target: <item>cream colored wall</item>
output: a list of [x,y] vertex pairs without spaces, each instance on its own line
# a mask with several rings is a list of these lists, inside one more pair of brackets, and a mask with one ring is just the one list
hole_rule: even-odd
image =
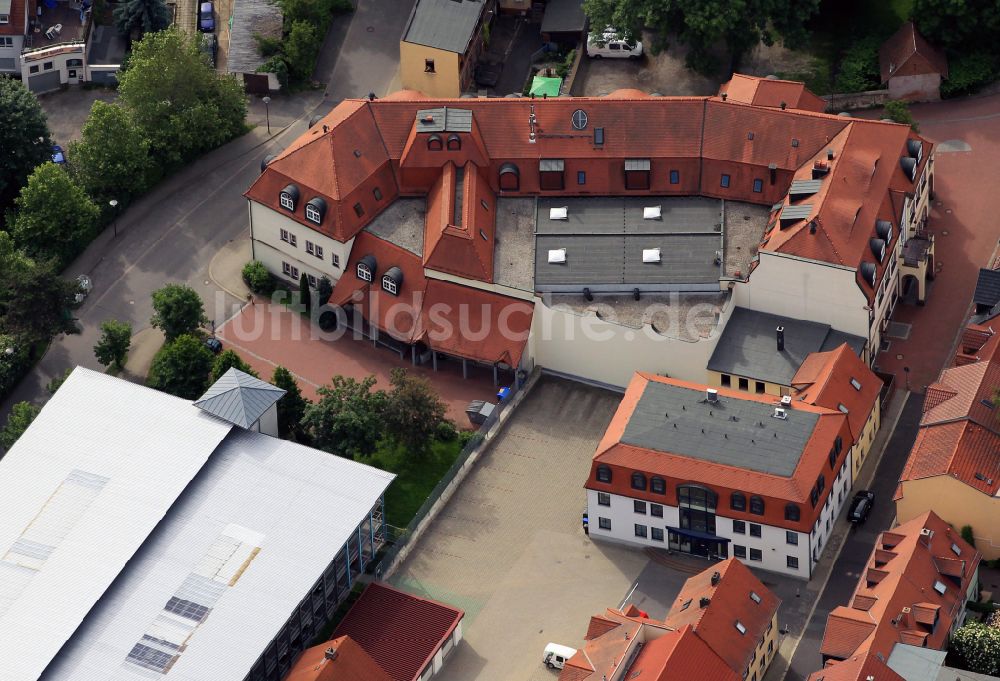
[[[354,238],[346,242],[340,242],[303,225],[280,213],[264,205],[250,200],[249,205],[254,257],[264,263],[273,274],[282,277],[281,260],[287,261],[315,276],[327,276],[334,284],[338,281],[346,266]],[[306,252],[306,240],[322,247],[324,252],[322,260]],[[297,246],[293,247],[280,239],[280,229],[286,229],[297,237]],[[340,267],[335,267],[332,263],[334,254],[339,256]]]
[[735,291],[737,305],[748,309],[828,324],[837,330],[869,338],[867,301],[856,282],[854,269],[820,263],[768,252],[761,252],[759,264],[752,272],[748,282],[736,284]]
[[991,497],[948,475],[940,475],[933,477],[901,482],[902,498],[896,501],[897,521],[903,523],[931,510],[959,531],[965,525],[972,526],[977,548],[987,560],[1000,559],[1000,497]]
[[634,372],[641,371],[668,376],[699,383],[705,382],[705,368],[734,307],[732,297],[728,300],[720,315],[720,321],[710,336],[694,342],[660,335],[647,326],[639,330],[602,320],[592,313],[580,314],[567,310],[547,307],[540,298],[536,298],[532,329],[526,348],[529,359],[545,368],[621,388],[627,386]]
[[880,410],[881,406],[880,399],[878,397],[858,441],[852,448],[852,476],[851,480],[852,486],[857,479],[859,472],[871,450],[874,439],[881,425],[880,416]]
[[[745,392],[752,394],[756,394],[756,380],[748,377],[731,374],[731,383],[728,387],[739,391],[739,379],[744,378],[748,380],[749,389]],[[778,396],[790,394],[790,388],[765,381],[764,384],[765,389],[764,394]],[[722,384],[722,373],[707,370],[705,384],[716,387],[724,387]]]
[[[456,98],[460,96],[460,67],[458,54],[408,42],[400,41],[400,77],[402,88],[416,90],[432,97]],[[435,73],[424,72],[426,59],[434,59]]]
[[[778,632],[777,613],[776,611],[770,623],[770,629],[759,643],[756,651],[756,655],[750,665],[745,671],[744,677],[745,681],[761,681],[772,663],[777,654],[778,645],[777,636]],[[768,646],[769,642],[772,646],[772,650],[768,654]],[[761,665],[762,655],[765,661],[762,667]]]

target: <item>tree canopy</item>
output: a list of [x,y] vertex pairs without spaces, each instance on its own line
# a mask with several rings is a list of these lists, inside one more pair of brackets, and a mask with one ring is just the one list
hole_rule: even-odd
[[34,258],[55,258],[60,268],[64,267],[76,257],[96,235],[99,213],[98,208],[65,170],[62,166],[49,162],[38,165],[31,174],[16,201],[17,212],[11,228],[11,233],[17,246]]
[[77,290],[77,284],[59,278],[54,261],[35,261],[14,247],[13,241],[7,233],[0,231],[0,280],[4,285],[0,287],[0,332],[18,336],[25,344],[48,341],[52,337],[60,333],[77,333],[79,329],[69,312]]
[[4,210],[9,207],[34,168],[44,162],[51,159],[51,141],[45,115],[35,95],[29,91],[18,78],[0,78],[0,130],[0,147],[3,157],[0,167],[0,220]]
[[147,384],[151,387],[186,399],[193,400],[201,396],[208,386],[208,380],[213,361],[213,355],[198,338],[185,334],[164,345],[154,358],[147,379]]
[[951,640],[950,651],[956,654],[962,661],[967,669],[971,671],[992,676],[1000,676],[1000,626],[984,624],[979,622],[970,622],[956,631]]
[[234,368],[256,378],[259,378],[258,374],[232,349],[227,349],[221,353],[215,358],[212,366],[210,379],[213,383],[223,376],[230,368]]
[[171,12],[163,0],[127,0],[115,8],[114,13],[115,24],[120,34],[127,37],[135,33],[140,37],[146,34],[165,29],[170,25],[172,18]]
[[102,336],[94,347],[95,355],[99,363],[104,366],[112,365],[119,369],[123,368],[127,357],[131,342],[132,328],[129,323],[112,319],[104,321],[101,325]]
[[383,412],[383,418],[387,435],[398,444],[416,456],[422,456],[426,454],[446,414],[446,406],[440,399],[436,391],[425,378],[413,375],[401,368],[394,368],[391,373],[390,383],[393,389],[388,393]]
[[19,402],[14,404],[5,425],[0,431],[0,446],[5,450],[9,450],[30,425],[40,412],[41,408],[29,402]]
[[301,433],[301,423],[308,401],[302,395],[301,390],[291,373],[285,368],[281,366],[276,366],[270,383],[279,388],[284,389],[286,393],[277,404],[277,410],[279,433],[281,437],[297,439]]
[[932,43],[950,48],[956,48],[967,54],[980,49],[988,49],[996,53],[996,36],[1000,30],[1000,3],[996,0],[915,0],[912,15],[921,33]]
[[151,325],[162,330],[168,342],[184,334],[192,334],[203,324],[208,323],[201,298],[193,289],[187,286],[178,284],[169,284],[156,291],[152,295],[154,314],[151,320]]
[[149,153],[149,142],[126,109],[116,104],[98,100],[94,102],[90,114],[81,131],[81,139],[69,146],[69,165],[73,174],[82,187],[102,208],[111,199],[118,199],[120,208],[145,190],[152,163]]
[[315,403],[306,406],[302,424],[313,445],[318,448],[339,456],[356,459],[369,456],[374,453],[382,434],[382,415],[386,397],[382,390],[372,391],[376,381],[375,376],[369,376],[362,381],[337,375],[333,377],[331,384],[317,389],[320,399]]

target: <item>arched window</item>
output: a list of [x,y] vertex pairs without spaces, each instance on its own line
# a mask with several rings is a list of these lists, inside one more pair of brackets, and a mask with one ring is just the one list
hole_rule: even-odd
[[746,497],[743,493],[737,492],[733,492],[731,495],[730,506],[732,510],[745,511],[746,509]]
[[294,212],[297,203],[299,199],[299,188],[294,184],[290,184],[280,191],[279,202],[283,209]]
[[634,472],[631,477],[631,487],[634,489],[641,490],[645,491],[647,487],[647,480],[645,475],[640,472]]
[[447,150],[452,151],[457,151],[461,149],[461,141],[460,137],[456,134],[450,134],[447,139]]
[[765,505],[763,499],[758,496],[754,495],[750,497],[749,512],[753,514],[760,515],[764,514]]
[[327,208],[325,200],[320,197],[315,197],[308,202],[305,207],[305,215],[308,220],[316,224],[322,224]]
[[439,151],[443,149],[443,144],[442,140],[440,136],[435,134],[428,136],[427,145],[428,150],[433,151]]
[[597,469],[596,474],[596,478],[598,482],[606,483],[610,483],[612,480],[612,472],[609,466],[604,465],[600,465]]
[[657,494],[666,494],[666,481],[662,478],[657,476],[653,476],[650,481],[650,491]]
[[800,507],[796,504],[792,503],[788,503],[785,508],[785,519],[791,521],[800,521]]
[[502,191],[519,191],[519,170],[516,164],[510,163],[504,163],[499,170],[499,189]]

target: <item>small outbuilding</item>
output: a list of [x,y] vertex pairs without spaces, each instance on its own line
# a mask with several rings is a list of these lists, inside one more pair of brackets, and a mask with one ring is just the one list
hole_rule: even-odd
[[913,22],[908,21],[880,47],[879,54],[881,81],[888,87],[890,100],[935,101],[940,99],[940,82],[948,77],[948,67],[946,58],[942,51],[932,46],[917,30]]

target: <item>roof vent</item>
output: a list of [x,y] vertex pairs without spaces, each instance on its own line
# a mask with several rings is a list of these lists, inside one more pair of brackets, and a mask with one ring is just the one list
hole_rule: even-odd
[[782,407],[786,408],[790,408],[792,404],[792,397],[789,395],[783,395],[780,399],[780,403]]
[[711,599],[707,597],[704,596],[700,598],[699,603],[699,607],[704,608],[708,606],[711,602]]
[[325,659],[332,661],[337,659],[338,655],[338,651],[332,647],[325,649],[324,655]]
[[934,531],[928,528],[922,528],[920,532],[921,536],[929,538],[932,538],[934,534]]
[[774,411],[773,418],[784,420],[788,419],[787,418],[787,410],[781,407],[776,407]]
[[726,92],[724,92],[720,94],[722,101],[726,101],[728,96]]
[[661,249],[657,247],[658,248],[643,249],[642,254],[642,259],[643,263],[661,263]]
[[550,249],[548,252],[548,264],[562,264],[566,263],[566,248],[561,248],[559,249]]
[[650,206],[644,207],[643,212],[643,219],[648,220],[660,220],[662,216],[661,213],[661,205],[656,205],[654,206]]
[[715,571],[711,576],[711,585],[714,586],[718,585],[719,581],[721,580],[721,576],[719,572]]
[[422,123],[426,123],[429,124],[434,122],[434,116],[431,114],[427,114],[420,118]]
[[834,159],[835,153],[833,149],[832,148],[828,148],[826,152],[827,158],[827,159],[832,161]]
[[713,404],[718,402],[718,390],[713,388],[706,388],[706,401]]
[[781,101],[780,104],[780,108],[783,110],[785,110],[787,106],[787,104],[785,101]]
[[568,220],[568,206],[563,206],[561,207],[554,207],[550,208],[549,215],[550,220]]

